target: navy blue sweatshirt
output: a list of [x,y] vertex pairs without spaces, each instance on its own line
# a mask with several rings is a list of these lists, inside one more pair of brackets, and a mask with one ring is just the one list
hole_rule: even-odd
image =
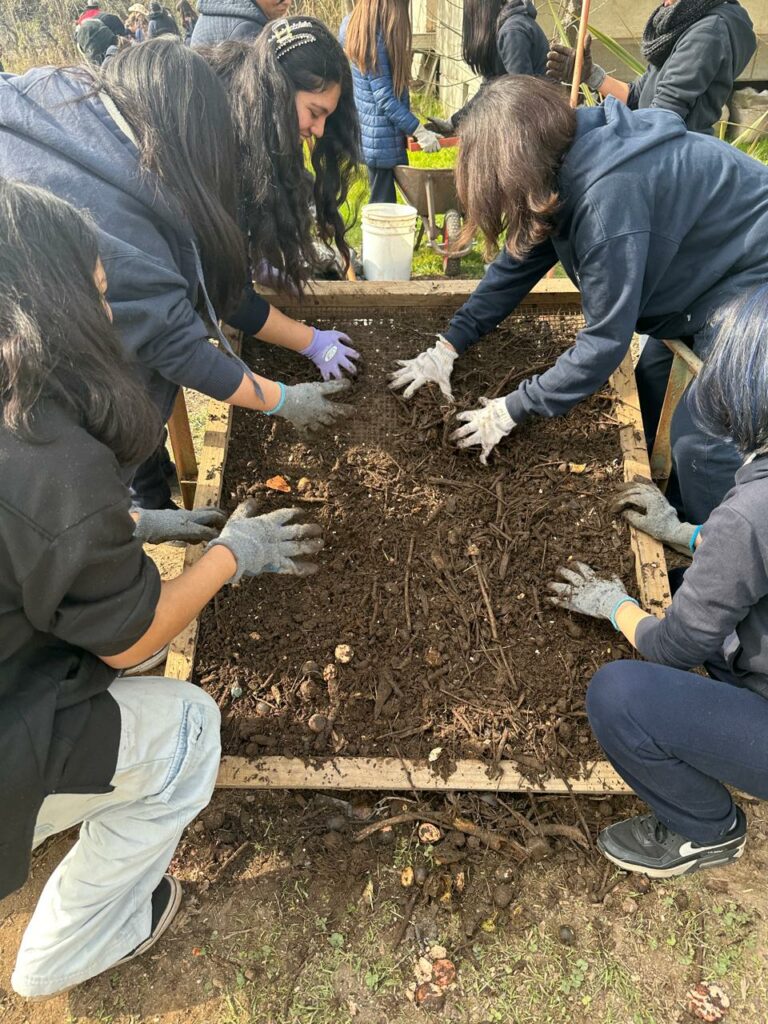
[[[208,342],[210,331],[195,310],[204,286],[199,274],[193,229],[154,176],[140,170],[138,150],[98,97],[82,98],[92,91],[91,83],[77,72],[35,68],[22,76],[0,76],[0,175],[45,188],[90,214],[98,227],[99,249],[108,280],[108,297],[124,348],[137,361],[139,371],[162,415],[168,418],[179,386],[187,386],[222,401],[234,393],[243,378],[243,366]],[[266,318],[267,304],[249,297],[239,311],[243,320],[258,329]],[[253,309],[261,302],[266,309]]]
[[200,0],[198,7],[199,17],[192,34],[190,43],[192,47],[215,45],[226,40],[250,41],[258,37],[269,22],[255,0]]
[[706,663],[712,674],[721,678],[726,675],[763,696],[768,697],[768,493],[768,457],[762,456],[741,467],[735,478],[735,485],[706,521],[692,562],[663,619],[647,618],[639,623],[636,635],[636,647],[646,659],[680,669],[689,669]]
[[546,75],[546,62],[549,45],[546,35],[537,22],[537,10],[532,0],[509,0],[500,13],[497,31],[496,44],[497,53],[493,73],[485,77],[478,93],[469,100],[467,104],[451,116],[450,121],[456,129],[475,100],[482,92],[483,87],[496,78],[506,74],[518,74],[541,76]]
[[562,204],[553,236],[533,249],[526,259],[518,262],[502,251],[470,298],[455,315],[444,335],[460,352],[497,326],[558,260],[581,290],[586,326],[550,369],[526,381],[506,399],[508,411],[518,425],[530,415],[559,416],[603,386],[625,356],[635,329],[659,337],[689,336],[701,331],[714,312],[741,290],[768,279],[768,168],[733,147],[708,136],[689,133],[678,115],[662,110],[632,111],[610,96],[601,108],[579,108],[577,135],[564,160],[557,182]]
[[685,120],[689,130],[711,134],[715,123],[720,120],[723,106],[729,102],[734,83],[755,53],[757,42],[750,17],[746,10],[734,0],[727,0],[695,23],[682,34],[661,67],[650,64],[644,74],[630,85],[628,104],[632,109],[654,107],[672,110]]

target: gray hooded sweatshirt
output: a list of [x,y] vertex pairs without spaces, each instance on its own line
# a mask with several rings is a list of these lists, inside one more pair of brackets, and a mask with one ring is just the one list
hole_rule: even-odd
[[671,667],[685,670],[704,664],[716,678],[726,677],[768,698],[768,482],[768,456],[762,456],[740,468],[735,477],[735,485],[706,521],[692,562],[663,619],[648,618],[641,621],[636,632],[636,647],[645,658]]

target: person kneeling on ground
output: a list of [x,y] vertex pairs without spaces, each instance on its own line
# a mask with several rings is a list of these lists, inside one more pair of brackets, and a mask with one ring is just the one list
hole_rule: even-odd
[[[657,487],[645,481],[626,485],[616,505],[633,525],[681,552],[696,552],[661,620],[642,611],[617,579],[602,580],[580,562],[559,571],[566,582],[552,582],[553,603],[576,612],[610,620],[648,661],[622,660],[602,666],[590,681],[586,708],[594,733],[619,774],[653,811],[608,827],[599,835],[598,846],[608,859],[624,869],[664,878],[727,863],[741,857],[746,841],[746,816],[733,801],[726,784],[765,800],[768,796],[768,519],[768,287],[765,283],[742,297],[726,311],[698,381],[694,413],[712,435],[732,439],[743,459],[734,486],[703,527],[680,521]],[[701,664],[710,678],[688,671]]]
[[[560,89],[537,77],[507,76],[488,85],[464,119],[456,178],[468,232],[480,228],[491,245],[506,231],[506,246],[434,346],[401,364],[392,376],[391,387],[406,387],[404,398],[432,380],[451,398],[450,378],[455,360],[479,338],[500,324],[559,260],[580,291],[586,325],[550,369],[526,379],[509,396],[481,400],[481,408],[459,413],[462,426],[452,435],[460,447],[479,446],[483,463],[499,442],[532,416],[559,416],[602,388],[628,352],[635,330],[665,338],[683,338],[702,356],[711,342],[707,324],[732,297],[768,278],[768,168],[720,140],[688,132],[679,116],[669,111],[632,111],[610,96],[601,107],[572,109]],[[672,455],[684,516],[703,523],[730,487],[740,459],[730,444],[710,438],[693,424],[689,412],[695,384],[678,406],[672,426]],[[662,375],[651,393],[640,394],[644,421],[659,414],[667,381]]]
[[[161,419],[122,351],[105,297],[107,281],[98,253],[96,232],[71,205],[36,187],[0,181],[0,554],[0,799],[3,809],[0,899],[21,886],[28,875],[31,849],[50,836],[83,822],[78,840],[48,880],[23,937],[11,981],[20,996],[44,999],[145,952],[168,927],[182,899],[179,883],[165,873],[185,825],[210,801],[220,756],[219,707],[202,689],[185,682],[159,678],[118,678],[118,674],[156,651],[183,629],[225,583],[265,572],[305,575],[317,567],[304,561],[322,549],[319,526],[292,522],[297,510],[284,509],[256,518],[242,505],[225,525],[220,511],[130,513],[130,495],[119,469],[135,463],[158,443]],[[162,583],[141,542],[167,536],[210,543],[200,560],[174,580]]]

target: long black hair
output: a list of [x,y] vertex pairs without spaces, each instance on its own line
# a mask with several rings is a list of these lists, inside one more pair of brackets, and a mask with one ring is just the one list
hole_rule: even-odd
[[462,47],[463,59],[475,73],[484,77],[492,77],[498,74],[499,59],[497,45],[497,29],[500,13],[507,0],[464,0],[462,30]]
[[[311,208],[314,201],[316,233],[326,242],[335,243],[345,261],[350,260],[345,227],[339,208],[345,202],[360,159],[359,129],[349,64],[341,46],[321,21],[305,16],[272,21],[254,43],[230,42],[198,50],[212,65],[227,89],[239,146],[243,216],[254,261],[264,259],[281,271],[300,292],[311,272],[313,229]],[[305,168],[303,143],[300,138],[295,98],[298,91],[319,92],[337,83],[341,87],[337,109],[326,119],[324,135],[313,144],[311,158],[315,181]],[[285,40],[286,24],[307,40],[296,46]]]
[[35,420],[40,402],[49,398],[73,411],[85,430],[113,451],[120,465],[138,465],[158,446],[161,425],[158,413],[127,359],[93,280],[98,256],[96,231],[73,206],[40,188],[0,179],[0,414],[4,427],[27,439],[44,441]]
[[721,312],[714,324],[715,336],[693,388],[692,412],[699,425],[711,435],[731,441],[743,456],[768,453],[768,284],[762,284],[747,291],[729,303]]
[[237,182],[237,149],[226,92],[206,61],[175,37],[163,36],[121,51],[95,74],[98,87],[111,97],[138,139],[142,165],[156,174],[176,201],[192,229],[199,247],[204,275],[213,304],[223,316],[238,303],[247,276],[245,242],[237,222],[238,189]]

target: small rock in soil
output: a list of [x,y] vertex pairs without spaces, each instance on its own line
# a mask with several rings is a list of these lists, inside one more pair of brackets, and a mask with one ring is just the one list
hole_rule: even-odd
[[307,724],[309,729],[313,732],[319,734],[325,731],[327,724],[327,718],[323,715],[316,713],[310,717]]
[[304,662],[301,668],[301,675],[307,677],[316,677],[318,678],[322,676],[322,670],[320,666],[316,661],[309,660]]
[[558,937],[561,943],[567,946],[573,946],[575,942],[575,934],[572,928],[566,925],[561,925],[558,931]]
[[638,875],[633,878],[634,887],[637,893],[642,894],[646,894],[650,892],[652,888],[652,881],[647,875]]
[[326,821],[326,826],[329,831],[343,832],[347,824],[347,819],[345,815],[341,814],[337,814],[329,817]]
[[202,820],[204,825],[209,831],[213,831],[219,829],[224,825],[225,815],[223,811],[213,808],[205,812],[202,816]]
[[492,893],[493,902],[497,908],[504,909],[510,905],[514,897],[514,891],[511,885],[502,883],[495,886]]
[[344,664],[347,664],[351,662],[353,658],[353,650],[349,644],[340,644],[335,647],[334,656],[337,662]]
[[439,842],[442,837],[442,832],[438,827],[429,822],[424,822],[418,826],[418,837],[420,842],[424,844],[433,844]]
[[445,959],[447,958],[447,950],[444,946],[434,945],[429,950],[429,956],[434,961]]
[[465,834],[459,831],[452,831],[447,834],[447,841],[457,848],[461,848],[465,846],[466,842],[466,838]]
[[482,846],[480,839],[476,836],[470,834],[467,838],[466,843],[467,847],[471,850],[477,850]]
[[307,701],[315,699],[320,692],[320,688],[318,686],[312,679],[308,678],[302,681],[299,688],[299,692],[302,699]]
[[233,699],[238,699],[242,696],[244,691],[241,686],[237,684],[233,684],[230,689],[230,693]]
[[328,664],[323,668],[322,675],[327,684],[336,680],[338,676],[338,667],[334,664]]
[[435,983],[441,988],[446,988],[452,984],[456,977],[456,969],[454,964],[446,958],[441,958],[434,961],[432,965],[432,976]]
[[383,845],[389,846],[393,844],[396,838],[394,830],[391,826],[383,828],[378,832],[378,841]]
[[499,865],[494,872],[494,876],[497,882],[508,883],[514,879],[516,873],[514,868],[508,865]]
[[438,1011],[443,1008],[445,1000],[445,995],[444,991],[432,982],[424,982],[417,987],[414,995],[414,999],[417,1005],[425,1009],[434,1011]]
[[632,898],[625,898],[621,904],[621,909],[624,914],[629,915],[634,915],[638,909],[638,905]]
[[413,873],[416,884],[420,886],[424,884],[428,876],[427,868],[423,865],[417,865]]
[[597,807],[598,813],[603,817],[610,817],[613,813],[613,807],[611,801],[607,799],[605,799],[598,802]]
[[407,866],[401,870],[400,877],[401,885],[405,888],[410,888],[414,883],[414,879],[415,873],[413,867]]
[[255,705],[255,713],[260,716],[265,716],[270,714],[272,710],[271,706],[264,701],[258,700]]
[[431,980],[433,972],[432,962],[424,956],[420,956],[415,966],[414,972],[418,981],[422,982]]

